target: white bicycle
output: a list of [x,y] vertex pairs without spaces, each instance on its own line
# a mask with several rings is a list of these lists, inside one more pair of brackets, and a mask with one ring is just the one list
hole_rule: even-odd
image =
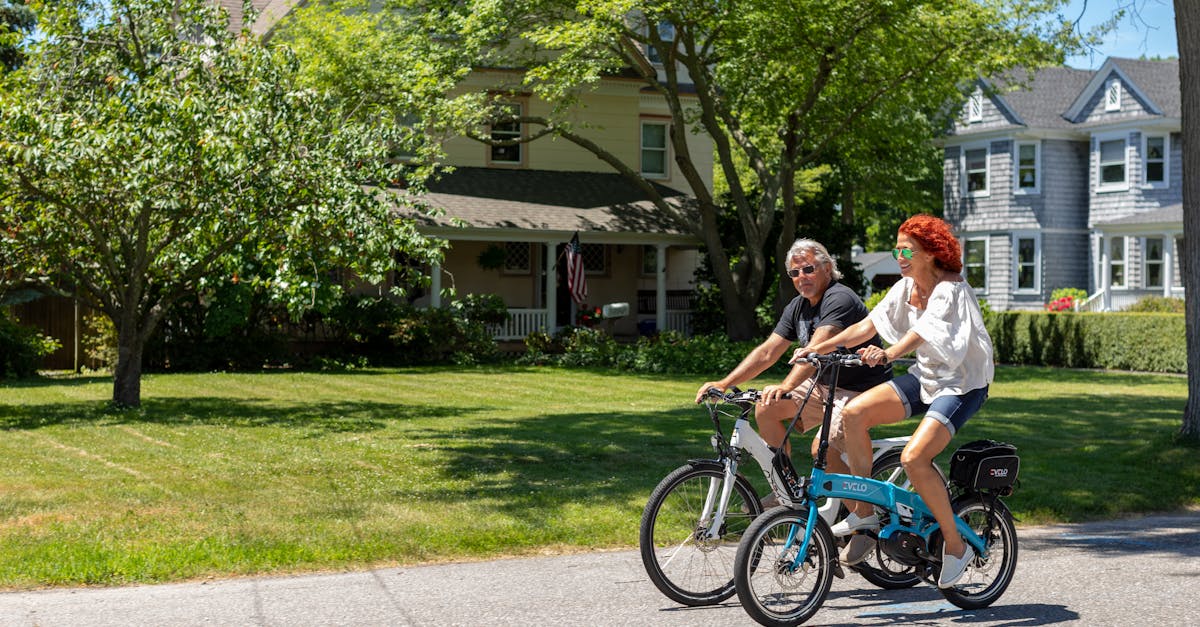
[[[735,594],[734,560],[742,534],[763,510],[759,496],[749,481],[738,472],[744,450],[761,466],[771,489],[781,505],[798,506],[800,495],[791,495],[786,486],[797,485],[797,473],[784,449],[770,447],[751,426],[750,416],[761,393],[755,390],[740,391],[734,388],[728,394],[710,388],[705,404],[716,431],[710,439],[717,458],[692,460],[667,475],[653,491],[641,517],[639,541],[643,565],[656,587],[670,599],[688,606],[714,605]],[[899,458],[909,436],[873,440],[872,478],[910,489],[907,477]],[[886,589],[910,588],[922,580],[915,570],[903,564],[876,564],[879,554],[851,567],[873,584]],[[839,499],[827,499],[817,510],[829,524],[846,515]],[[721,429],[721,416],[735,419],[728,441]],[[799,411],[785,432],[785,440],[799,421]],[[844,577],[839,568],[834,574]]]

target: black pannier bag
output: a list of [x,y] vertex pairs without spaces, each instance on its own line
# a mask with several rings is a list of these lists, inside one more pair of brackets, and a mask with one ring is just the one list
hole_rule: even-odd
[[978,489],[997,489],[1010,487],[1016,482],[1019,469],[1019,458],[1013,445],[992,440],[977,440],[964,445],[954,452],[951,459],[950,479],[963,487]]

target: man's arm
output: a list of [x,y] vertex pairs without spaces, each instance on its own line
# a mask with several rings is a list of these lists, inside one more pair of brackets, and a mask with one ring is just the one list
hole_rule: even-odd
[[781,358],[792,342],[777,333],[772,333],[765,341],[750,352],[733,370],[720,380],[707,382],[702,385],[697,392],[696,403],[701,403],[708,388],[716,388],[723,391],[729,387],[746,381],[756,377]]
[[[766,386],[763,391],[762,400],[763,404],[770,404],[797,388],[802,382],[815,375],[816,368],[806,363],[800,363],[794,365],[791,371],[778,386]],[[813,333],[808,346],[813,346],[830,339],[839,333],[841,329],[832,325],[827,325],[816,328]],[[807,346],[797,350],[807,352]]]

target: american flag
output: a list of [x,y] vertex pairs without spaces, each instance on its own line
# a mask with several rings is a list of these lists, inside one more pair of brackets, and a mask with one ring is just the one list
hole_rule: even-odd
[[584,267],[578,233],[576,232],[566,246],[565,252],[567,263],[567,283],[572,298],[576,304],[582,304],[587,300],[588,292]]

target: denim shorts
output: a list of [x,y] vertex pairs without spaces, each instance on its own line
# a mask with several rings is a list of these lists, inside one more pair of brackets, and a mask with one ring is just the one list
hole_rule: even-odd
[[905,374],[893,379],[889,384],[895,390],[905,408],[907,418],[922,413],[946,426],[952,436],[981,408],[988,395],[988,385],[960,395],[948,395],[935,398],[931,404],[925,404],[921,399],[921,384],[915,375]]

